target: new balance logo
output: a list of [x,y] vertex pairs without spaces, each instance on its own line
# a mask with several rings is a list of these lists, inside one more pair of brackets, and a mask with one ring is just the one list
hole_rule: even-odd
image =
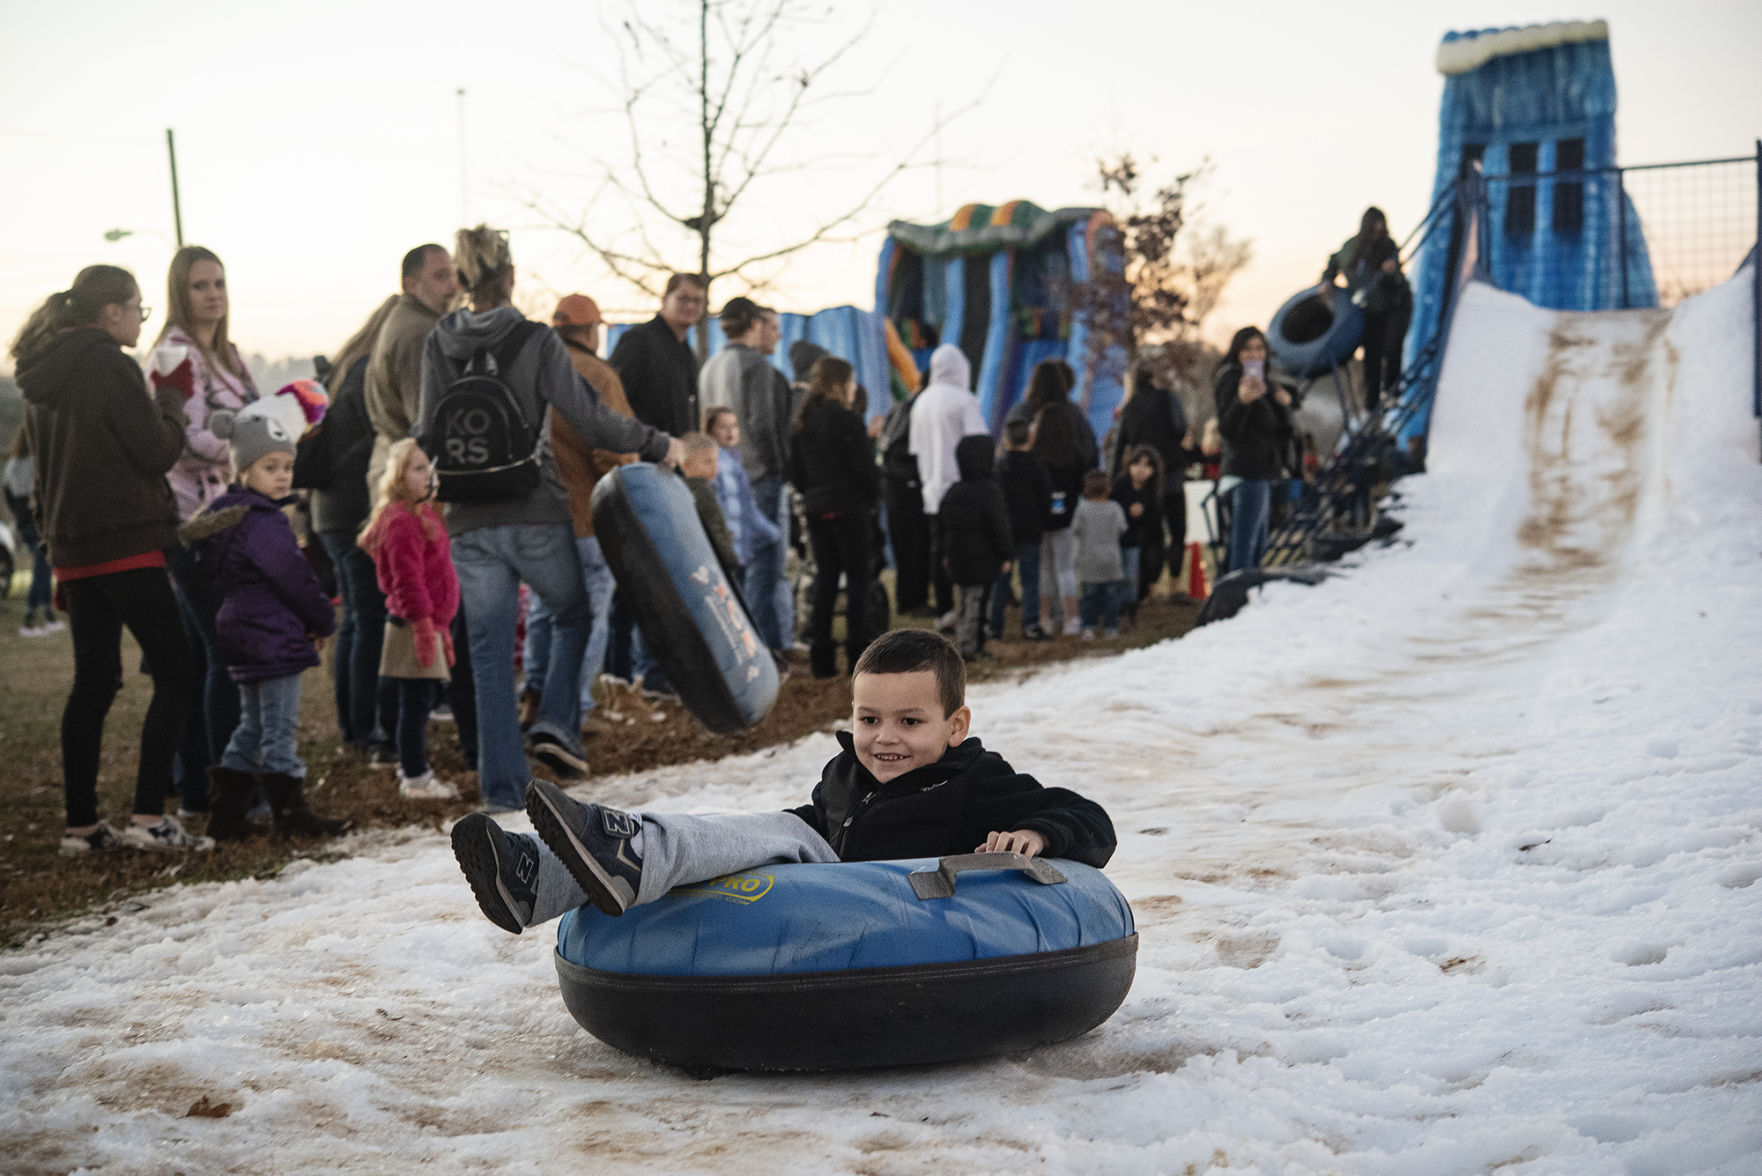
[[608,808],[602,808],[602,826],[605,833],[610,837],[626,839],[634,837],[641,829],[640,819],[628,813]]

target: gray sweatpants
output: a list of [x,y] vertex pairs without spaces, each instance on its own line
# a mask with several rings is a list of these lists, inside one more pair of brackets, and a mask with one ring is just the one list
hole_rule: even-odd
[[[643,868],[635,905],[656,901],[675,886],[701,881],[769,864],[796,862],[835,862],[840,859],[828,843],[796,815],[786,812],[693,815],[639,812],[643,825],[641,854]],[[533,925],[552,919],[588,901],[570,873],[540,842],[541,863]]]

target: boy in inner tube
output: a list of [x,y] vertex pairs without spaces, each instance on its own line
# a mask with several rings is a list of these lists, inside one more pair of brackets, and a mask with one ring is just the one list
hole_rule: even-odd
[[464,816],[451,832],[455,855],[486,918],[513,934],[589,902],[610,917],[661,897],[674,887],[774,863],[864,861],[1000,852],[1064,858],[1102,868],[1117,845],[1112,823],[1101,806],[1065,788],[1046,788],[970,737],[964,662],[951,642],[931,631],[897,629],[875,640],[852,672],[853,730],[836,734],[842,750],[826,765],[807,805],[779,812],[699,815],[625,811],[575,800],[547,781],[532,780],[524,798],[537,835],[506,832],[483,812]]

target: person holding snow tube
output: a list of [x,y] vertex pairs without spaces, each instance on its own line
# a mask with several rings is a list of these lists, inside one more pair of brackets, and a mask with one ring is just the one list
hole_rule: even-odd
[[1338,276],[1344,275],[1353,302],[1365,315],[1362,349],[1366,412],[1376,414],[1383,388],[1393,389],[1400,376],[1402,346],[1412,314],[1412,292],[1400,268],[1398,245],[1389,234],[1385,215],[1374,205],[1364,211],[1359,231],[1329,258],[1317,292],[1325,295]]
[[631,813],[575,800],[549,782],[535,781],[527,790],[527,809],[538,835],[508,833],[485,814],[470,814],[451,833],[455,855],[486,918],[515,935],[588,902],[610,916],[655,900],[674,887],[772,863],[873,861],[993,851],[1065,858],[1102,868],[1116,847],[1115,829],[1101,806],[1068,789],[1045,787],[969,736],[971,716],[964,702],[965,666],[956,648],[938,633],[895,629],[869,644],[852,677],[853,731],[838,733],[841,751],[827,763],[807,805],[772,813],[685,815],[650,812]]
[[1267,370],[1268,345],[1265,335],[1255,326],[1238,329],[1213,378],[1219,430],[1223,444],[1222,481],[1220,497],[1226,496],[1229,506],[1227,571],[1258,567],[1268,542],[1272,482],[1284,476],[1284,462],[1292,441],[1291,411],[1297,400],[1290,389],[1270,379]]
[[[574,371],[564,342],[548,326],[527,321],[512,301],[516,273],[505,232],[483,225],[457,231],[453,258],[470,306],[442,316],[424,342],[417,437],[435,463],[465,615],[469,658],[474,668],[480,794],[486,811],[506,812],[518,809],[530,775],[526,752],[561,775],[580,776],[588,768],[581,744],[579,673],[591,623],[591,606],[575,538],[568,494],[560,480],[544,414],[553,407],[592,445],[676,464],[682,451],[676,439],[614,410]],[[538,713],[523,747],[513,677],[519,583],[526,582],[552,609],[553,647]]]

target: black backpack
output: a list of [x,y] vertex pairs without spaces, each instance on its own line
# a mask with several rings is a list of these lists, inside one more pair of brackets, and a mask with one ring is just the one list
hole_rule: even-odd
[[444,387],[438,396],[432,425],[425,440],[437,474],[437,498],[446,502],[502,501],[524,497],[540,484],[539,444],[540,428],[527,420],[516,397],[501,375],[536,331],[546,329],[540,324],[524,320],[512,328],[497,348],[476,350],[460,374]]

